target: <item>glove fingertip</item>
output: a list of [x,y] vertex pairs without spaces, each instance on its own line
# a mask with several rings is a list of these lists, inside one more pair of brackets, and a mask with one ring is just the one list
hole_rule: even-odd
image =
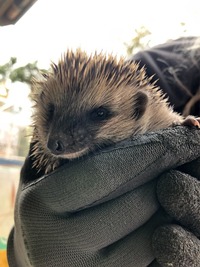
[[196,267],[200,266],[200,241],[191,233],[187,231],[180,226],[176,225],[165,225],[167,226],[162,226],[157,229],[156,230],[153,235],[152,244],[154,253],[157,260],[159,264],[164,267],[174,266],[184,267],[188,266],[192,267]]
[[158,199],[162,206],[168,214],[185,226],[193,231],[195,234],[200,235],[200,223],[199,225],[200,219],[200,182],[196,179],[189,175],[178,171],[173,170],[161,176],[161,178],[158,182],[157,187],[157,193]]

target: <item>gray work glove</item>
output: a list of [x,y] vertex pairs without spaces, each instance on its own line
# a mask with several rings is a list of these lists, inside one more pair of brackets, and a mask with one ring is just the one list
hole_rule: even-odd
[[[153,248],[158,262],[163,266],[174,266],[178,267],[180,266],[199,267],[200,265],[200,205],[200,158],[180,167],[179,170],[172,170],[167,173],[162,175],[157,185],[158,198],[162,206],[180,225],[174,224],[165,225],[157,228],[153,236]],[[182,226],[186,227],[188,229],[184,229]]]
[[162,211],[156,196],[156,190],[157,178],[163,173],[198,158],[200,154],[200,130],[190,129],[186,127],[175,127],[137,137],[113,147],[81,159],[66,163],[51,174],[37,178],[38,174],[31,167],[31,158],[27,158],[21,173],[21,180],[18,191],[15,209],[15,224],[8,241],[8,258],[10,267],[68,267],[123,267],[145,267],[151,264],[158,267],[152,247],[152,236],[158,226],[172,222],[171,217]]

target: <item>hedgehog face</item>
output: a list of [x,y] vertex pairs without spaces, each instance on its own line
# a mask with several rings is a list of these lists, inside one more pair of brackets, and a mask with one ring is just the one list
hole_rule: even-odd
[[[72,96],[65,94],[62,95],[58,94],[51,99],[51,97],[46,98],[43,94],[40,97],[39,109],[36,105],[36,116],[39,136],[44,147],[52,154],[57,157],[67,158],[70,159],[79,157],[88,152],[100,147],[117,142],[126,138],[132,134],[134,121],[133,104],[130,100],[125,100],[127,105],[124,105],[122,99],[113,98],[113,93],[107,88],[107,94],[100,97],[94,94],[84,98],[82,102],[83,96],[80,92]],[[98,88],[93,91],[96,92]],[[126,131],[123,130],[125,126]]]
[[97,145],[95,144],[101,145],[97,139],[97,134],[100,128],[105,125],[107,121],[111,119],[114,115],[110,109],[105,106],[99,106],[101,107],[91,109],[81,113],[82,114],[76,114],[69,116],[66,114],[58,119],[56,112],[55,115],[55,119],[52,119],[49,126],[49,132],[47,136],[47,147],[50,151],[54,155],[69,159],[78,157],[92,150]]
[[107,59],[105,56],[97,55],[92,58],[88,58],[84,53],[78,53],[74,54],[69,52],[59,64],[52,66],[54,72],[45,76],[43,81],[36,82],[35,90],[33,93],[33,99],[36,103],[34,117],[34,126],[37,130],[39,145],[44,149],[44,153],[57,157],[70,159],[79,157],[89,152],[106,145],[118,142],[127,138],[136,133],[140,133],[141,129],[143,128],[141,118],[146,108],[148,99],[147,95],[140,90],[148,84],[144,78],[144,72],[137,72],[137,66],[133,63],[117,62],[115,58],[111,57]]

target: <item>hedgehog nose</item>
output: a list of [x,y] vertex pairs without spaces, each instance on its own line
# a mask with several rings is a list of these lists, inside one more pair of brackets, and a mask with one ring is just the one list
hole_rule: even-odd
[[62,154],[65,150],[65,148],[63,142],[60,140],[55,140],[49,139],[47,145],[47,146],[49,149],[53,154],[58,155]]

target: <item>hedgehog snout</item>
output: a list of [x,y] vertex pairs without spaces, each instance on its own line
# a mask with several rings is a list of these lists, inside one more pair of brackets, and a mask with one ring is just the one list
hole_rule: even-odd
[[68,131],[56,133],[55,132],[51,132],[48,137],[47,143],[47,147],[52,154],[61,157],[66,157],[67,155],[82,151],[84,149],[89,146],[89,144],[91,140],[91,136],[86,133],[85,131],[76,129],[77,131],[74,132]]
[[63,154],[65,150],[65,146],[62,140],[56,139],[51,138],[51,139],[48,140],[47,146],[49,150],[50,150],[52,154],[58,155]]

